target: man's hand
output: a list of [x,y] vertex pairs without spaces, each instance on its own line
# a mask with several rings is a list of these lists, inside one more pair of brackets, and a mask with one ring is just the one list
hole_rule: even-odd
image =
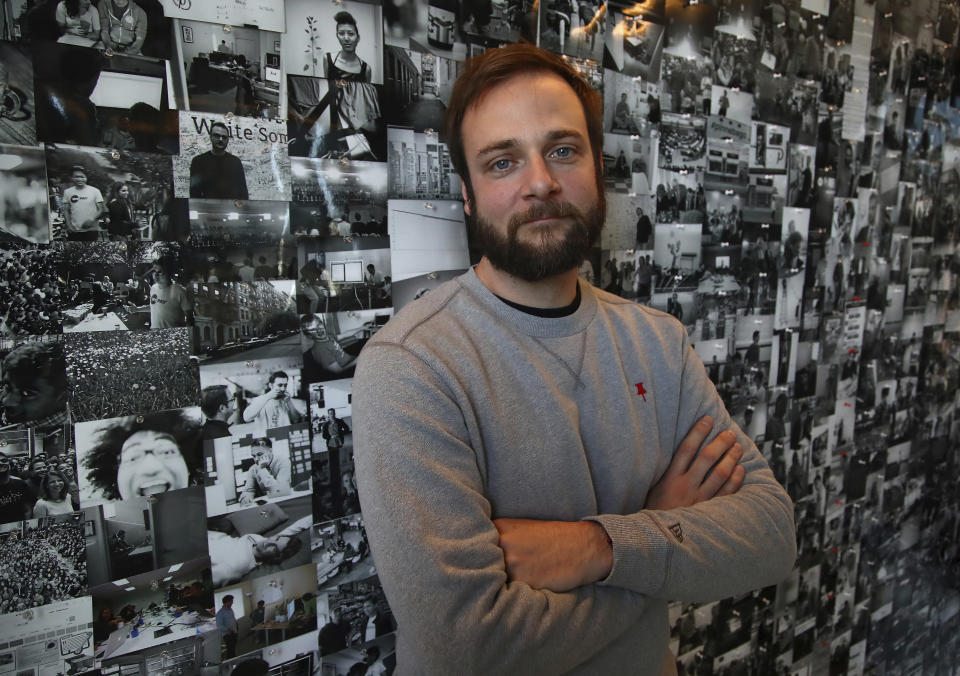
[[573,522],[503,518],[492,521],[500,534],[499,546],[503,551],[508,580],[523,582],[537,589],[565,592],[580,586],[598,581],[608,576],[613,563],[613,553],[605,529],[595,522],[585,521]]
[[693,505],[715,497],[737,493],[745,477],[745,469],[738,464],[743,454],[743,448],[736,441],[736,434],[730,430],[724,431],[697,453],[701,445],[713,428],[713,419],[706,415],[690,431],[678,447],[669,467],[658,483],[649,492],[645,509],[665,510]]

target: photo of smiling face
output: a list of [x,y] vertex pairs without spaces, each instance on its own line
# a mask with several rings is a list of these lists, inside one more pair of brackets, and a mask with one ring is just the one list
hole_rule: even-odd
[[187,487],[189,479],[189,471],[180,450],[172,436],[164,433],[148,430],[135,432],[123,443],[117,475],[117,484],[121,498],[125,500]]

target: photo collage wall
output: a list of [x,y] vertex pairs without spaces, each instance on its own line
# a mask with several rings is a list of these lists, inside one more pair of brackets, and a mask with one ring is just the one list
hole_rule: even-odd
[[[0,562],[0,673],[18,676],[228,674],[245,661],[261,659],[278,675],[390,674],[395,666],[395,623],[370,554],[353,468],[352,375],[361,348],[403,307],[476,263],[464,221],[461,181],[452,168],[443,121],[453,84],[470,56],[523,40],[561,54],[603,96],[603,180],[609,213],[600,241],[579,271],[587,283],[669,313],[682,322],[733,418],[758,445],[795,503],[799,559],[781,584],[715,603],[670,605],[670,645],[683,675],[955,674],[960,613],[960,420],[956,415],[960,382],[960,61],[958,0],[645,1],[264,0],[0,0]],[[231,596],[237,633],[220,635],[216,614]]]

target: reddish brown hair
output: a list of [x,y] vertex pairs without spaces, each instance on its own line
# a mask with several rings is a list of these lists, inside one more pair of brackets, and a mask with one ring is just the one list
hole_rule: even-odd
[[473,194],[463,143],[462,124],[467,111],[480,102],[486,93],[516,76],[540,72],[558,75],[572,88],[582,104],[598,182],[602,174],[602,100],[600,95],[570,66],[558,55],[526,43],[515,43],[504,47],[489,49],[484,53],[467,61],[466,68],[455,83],[445,117],[446,141],[454,168],[467,188],[468,196]]

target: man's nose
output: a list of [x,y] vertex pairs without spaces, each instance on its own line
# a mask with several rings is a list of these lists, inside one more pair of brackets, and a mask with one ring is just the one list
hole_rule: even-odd
[[545,159],[540,155],[534,155],[528,162],[526,174],[526,196],[533,197],[543,200],[547,199],[552,195],[560,190],[560,186],[553,174],[549,165]]

